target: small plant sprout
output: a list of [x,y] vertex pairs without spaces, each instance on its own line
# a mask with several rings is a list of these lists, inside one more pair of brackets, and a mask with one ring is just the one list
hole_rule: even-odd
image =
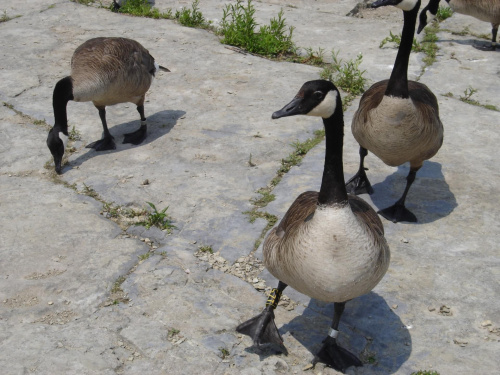
[[219,349],[220,353],[220,357],[223,359],[226,359],[230,354],[229,350],[224,347],[220,347]]
[[[152,7],[147,0],[128,0],[123,3],[117,11],[120,13],[129,14],[133,16],[144,17],[158,19],[173,19],[172,10],[170,9],[166,12],[161,12],[156,8]],[[114,4],[111,4],[110,9],[113,10],[114,8]]]
[[168,206],[163,209],[162,211],[158,211],[155,205],[150,202],[145,202],[150,206],[153,211],[151,212],[147,212],[146,216],[146,220],[137,223],[134,225],[141,225],[149,229],[154,226],[155,226],[162,230],[166,230],[171,234],[171,230],[176,228],[172,223],[169,216],[166,212],[168,208]]
[[212,246],[208,245],[203,245],[198,248],[200,252],[204,253],[208,253],[213,254],[213,251]]
[[460,100],[467,103],[474,102],[476,102],[475,101],[471,99],[472,95],[473,95],[478,92],[478,90],[471,87],[469,87],[464,90],[464,96],[460,96]]
[[81,140],[81,133],[73,126],[70,132],[69,133],[69,139],[72,141],[77,141]]

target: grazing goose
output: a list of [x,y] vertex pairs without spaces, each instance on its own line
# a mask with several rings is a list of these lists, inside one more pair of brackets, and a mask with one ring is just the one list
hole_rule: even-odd
[[424,162],[434,156],[442,145],[443,137],[443,127],[440,120],[437,99],[426,85],[413,81],[408,81],[407,72],[417,16],[421,0],[378,0],[371,7],[394,5],[404,11],[404,23],[400,45],[390,79],[375,83],[362,96],[359,107],[352,120],[352,132],[360,147],[360,164],[358,172],[347,182],[347,188],[350,193],[360,194],[373,192],[365,172],[364,159],[369,150],[390,166],[397,166],[410,161],[410,171],[407,177],[407,183],[403,195],[394,205],[379,211],[382,216],[394,222],[404,221],[417,222],[416,216],[405,207],[405,199],[418,171]]
[[53,104],[55,124],[48,134],[47,144],[53,156],[56,172],[61,174],[61,165],[64,152],[64,144],[60,138],[60,134],[68,136],[68,127],[66,106],[69,100],[80,102],[92,101],[99,112],[103,128],[103,134],[102,139],[85,146],[98,151],[109,150],[117,148],[107,126],[105,107],[111,105],[128,102],[136,104],[141,120],[141,126],[137,131],[125,135],[123,143],[140,144],[146,136],[147,126],[144,109],[145,94],[149,88],[156,72],[160,69],[168,72],[169,70],[156,64],[154,59],[144,47],[134,40],[123,38],[107,38],[101,37],[88,40],[78,47],[74,52],[71,63],[71,75],[62,79],[56,84],[53,94]]
[[[466,15],[469,15],[483,21],[492,23],[492,40],[490,46],[474,46],[475,48],[486,51],[495,51],[498,28],[500,24],[500,0],[446,0],[448,4],[455,12]],[[423,8],[420,14],[420,21],[417,33],[419,34],[423,30],[425,26],[433,20],[437,14],[440,0],[430,0],[429,4]]]
[[320,361],[338,370],[345,371],[347,367],[363,365],[358,358],[338,345],[336,340],[340,319],[347,301],[371,291],[386,273],[389,263],[390,255],[381,220],[372,208],[360,198],[348,195],[345,186],[342,157],[344,124],[341,99],[337,89],[330,81],[318,80],[305,83],[292,101],[283,108],[272,115],[273,119],[296,115],[322,116],[325,129],[326,141],[325,163],[320,192],[309,191],[301,194],[290,207],[278,226],[269,233],[263,245],[264,262],[269,271],[279,280],[278,288],[273,289],[262,313],[238,326],[236,331],[249,335],[257,346],[266,343],[282,345],[283,341],[274,322],[274,312],[283,291],[288,285],[312,298],[328,302],[335,302],[333,322],[328,336],[312,363]]

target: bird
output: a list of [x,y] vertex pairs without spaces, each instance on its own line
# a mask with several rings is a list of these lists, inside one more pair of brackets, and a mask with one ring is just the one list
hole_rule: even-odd
[[379,0],[371,5],[375,8],[388,5],[394,5],[403,10],[404,22],[400,45],[390,78],[374,84],[363,94],[351,124],[352,134],[360,146],[360,163],[358,171],[347,183],[347,191],[354,194],[373,194],[373,190],[365,172],[364,160],[369,150],[389,166],[399,166],[409,161],[410,168],[405,189],[400,199],[393,205],[377,212],[388,220],[395,222],[418,222],[417,218],[405,205],[406,196],[416,176],[417,171],[422,167],[424,161],[433,157],[439,150],[443,142],[443,126],[439,116],[439,109],[436,97],[426,85],[408,79],[407,73],[417,17],[421,0]]
[[103,128],[102,139],[85,146],[99,151],[111,150],[116,148],[113,138],[107,127],[105,107],[121,103],[130,102],[136,104],[141,120],[141,127],[136,131],[125,135],[123,143],[139,144],[145,139],[147,130],[147,123],[144,113],[144,105],[145,95],[149,88],[156,73],[160,70],[169,72],[170,70],[157,64],[154,59],[140,43],[132,39],[112,37],[98,37],[86,41],[75,50],[71,60],[71,75],[61,79],[56,83],[53,93],[53,106],[55,122],[47,137],[47,145],[54,159],[55,170],[59,175],[62,170],[62,160],[65,148],[61,135],[68,136],[67,104],[70,100],[78,102],[92,101],[99,113]]
[[338,89],[331,81],[317,80],[305,83],[291,102],[271,116],[275,119],[297,115],[322,116],[325,130],[326,146],[324,168],[320,191],[308,191],[299,195],[290,207],[281,221],[267,236],[263,246],[263,261],[269,272],[279,280],[278,286],[271,291],[264,310],[257,316],[241,324],[236,328],[237,332],[251,336],[257,347],[267,343],[283,345],[283,341],[274,321],[274,310],[278,304],[283,291],[288,285],[309,297],[328,302],[334,302],[334,315],[330,331],[313,360],[313,365],[320,361],[342,372],[350,366],[363,366],[356,356],[337,344],[339,323],[347,301],[370,292],[379,282],[387,271],[390,260],[390,251],[384,235],[384,229],[380,218],[370,205],[360,198],[347,194],[343,172],[343,132],[344,124],[341,98]]
[[[455,12],[466,15],[469,15],[483,21],[492,23],[492,37],[491,44],[486,46],[474,46],[475,48],[486,51],[495,51],[498,28],[500,24],[500,0],[446,0],[448,4]],[[440,0],[430,0],[427,6],[422,9],[419,18],[419,26],[417,32],[418,35],[425,27],[429,23],[436,17],[438,10]]]

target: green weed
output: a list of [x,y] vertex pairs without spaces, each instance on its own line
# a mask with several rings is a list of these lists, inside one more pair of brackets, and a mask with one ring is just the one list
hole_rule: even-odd
[[72,141],[77,141],[81,140],[81,133],[73,126],[70,132],[69,131],[69,136],[68,138]]
[[171,230],[176,228],[172,223],[169,216],[166,212],[168,208],[168,206],[163,209],[162,211],[158,211],[154,204],[150,202],[145,202],[150,206],[153,211],[146,214],[146,220],[139,222],[134,225],[139,226],[144,226],[148,229],[154,226],[158,227],[159,229],[166,230],[171,234]]
[[340,51],[332,50],[332,55],[333,63],[326,66],[320,74],[321,79],[329,80],[332,82],[338,87],[349,94],[356,95],[363,93],[366,80],[363,76],[366,70],[360,70],[359,67],[362,61],[362,54],[360,53],[355,60],[344,61],[338,57]]
[[476,100],[472,99],[473,95],[478,92],[478,89],[475,89],[471,87],[469,87],[465,90],[464,91],[464,95],[459,96],[459,100],[468,104],[477,106],[482,107],[486,109],[495,111],[499,111],[496,106],[488,104],[482,104]]
[[123,292],[121,286],[126,279],[125,276],[121,276],[119,277],[118,277],[116,281],[115,281],[111,290],[111,293],[116,293]]
[[168,335],[171,339],[171,337],[175,336],[180,333],[180,330],[175,328],[173,328],[168,331]]
[[210,24],[204,17],[202,13],[198,9],[199,0],[194,0],[191,9],[183,8],[179,11],[176,11],[175,17],[181,25],[191,27],[198,27],[205,28],[209,26]]
[[316,51],[311,48],[303,48],[305,51],[305,55],[299,54],[298,55],[297,50],[293,50],[293,55],[287,59],[287,61],[304,64],[316,66],[322,66],[325,64],[324,59],[324,49],[320,48]]
[[230,354],[230,353],[226,348],[222,347],[220,347],[219,350],[221,354],[220,355],[221,359],[223,359],[227,358]]
[[269,25],[260,26],[259,31],[255,33],[255,30],[258,25],[254,18],[255,10],[251,0],[248,0],[246,7],[241,0],[237,0],[236,4],[228,4],[223,10],[223,15],[218,33],[223,36],[221,43],[243,48],[249,52],[265,56],[277,57],[277,56],[291,53],[294,47],[292,40],[293,27],[287,27],[283,15],[283,10],[279,11],[278,18],[272,18]]
[[83,189],[82,194],[86,195],[95,199],[98,199],[99,195],[93,188],[89,186],[84,183],[83,184]]
[[[20,17],[21,17],[21,15],[17,15],[12,17],[8,16],[6,10],[4,10],[2,15],[0,17],[0,23],[9,21],[10,20]],[[4,104],[5,106],[5,103]]]
[[[379,48],[383,48],[387,43],[393,43],[395,44],[394,48],[399,48],[401,41],[401,34],[393,34],[391,30],[390,32],[390,36],[383,39],[379,45]],[[422,47],[415,37],[414,39],[413,37],[412,47],[412,51],[415,52],[420,52],[422,51]]]
[[200,252],[213,254],[213,251],[212,246],[208,245],[202,245],[204,246],[200,246],[198,249]]
[[269,203],[275,200],[275,195],[270,192],[271,189],[267,188],[262,188],[257,191],[257,193],[261,195],[261,197],[257,199],[253,199],[252,198],[251,203],[257,207],[264,207]]
[[439,6],[436,16],[436,20],[439,22],[441,22],[445,20],[453,15],[453,10],[449,7],[443,7]]
[[148,259],[151,255],[151,253],[149,252],[144,254],[138,255],[138,259],[141,261],[144,261]]
[[416,372],[411,373],[411,375],[441,375],[438,372],[434,371],[421,370]]
[[[134,16],[151,18],[156,19],[173,19],[172,10],[168,8],[167,12],[161,12],[156,8],[152,7],[147,0],[127,0],[116,12],[127,14]],[[112,10],[113,5],[111,5]]]

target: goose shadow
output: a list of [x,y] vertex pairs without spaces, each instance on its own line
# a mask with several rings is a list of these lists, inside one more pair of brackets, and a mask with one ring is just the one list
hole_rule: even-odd
[[[348,369],[346,373],[357,374],[376,374],[385,375],[395,373],[409,358],[412,348],[411,336],[407,328],[379,294],[371,292],[346,303],[346,307],[340,322],[338,341],[339,345],[356,355],[363,363],[362,367]],[[284,340],[286,346],[288,333],[311,353],[311,360],[321,347],[331,325],[333,316],[334,304],[311,299],[303,313],[278,329]],[[271,346],[263,349],[247,348],[247,351],[259,354],[261,361],[270,356],[277,354],[277,349]]]
[[[440,163],[429,161],[425,161],[422,167],[417,173],[416,178],[410,189],[405,203],[406,207],[416,215],[418,220],[417,224],[431,223],[449,215],[458,205],[455,197],[446,181],[442,172],[442,167]],[[409,163],[397,167],[394,173],[386,177],[384,181],[373,185],[374,193],[370,197],[373,203],[379,210],[393,205],[402,195],[406,185],[406,177],[409,172]]]
[[[488,41],[476,39],[454,39],[450,38],[448,39],[441,39],[436,42],[437,43],[455,43],[461,45],[468,45],[481,50],[483,48],[487,48],[491,46],[491,40]],[[496,52],[500,52],[499,48],[495,49]],[[489,52],[491,51],[486,51]]]
[[109,130],[115,139],[116,150],[98,151],[90,149],[85,153],[78,156],[74,159],[70,158],[68,163],[63,168],[63,174],[68,171],[80,165],[86,161],[98,156],[108,154],[117,153],[131,148],[144,146],[169,133],[171,129],[175,126],[179,118],[187,113],[181,110],[164,110],[156,113],[147,117],[147,123],[148,127],[146,137],[144,141],[138,145],[128,144],[123,144],[124,134],[132,132],[138,129],[140,122],[136,120],[114,126]]

